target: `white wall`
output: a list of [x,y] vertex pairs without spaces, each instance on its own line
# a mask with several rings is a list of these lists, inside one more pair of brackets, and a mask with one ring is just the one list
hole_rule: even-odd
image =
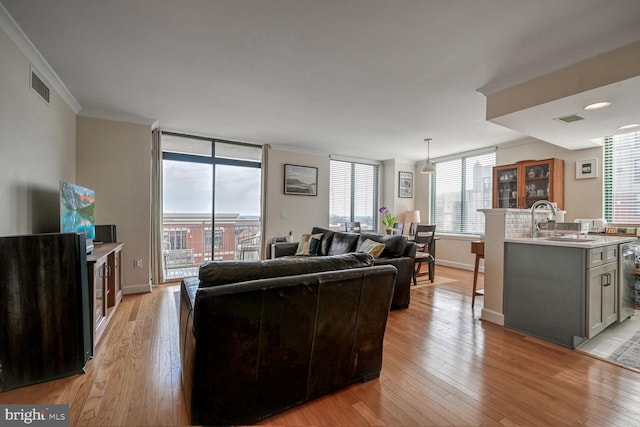
[[[329,203],[330,167],[328,155],[304,153],[269,148],[267,152],[267,158],[266,165],[267,169],[265,187],[266,187],[265,216],[265,243],[269,244],[275,236],[285,236],[292,229],[294,241],[298,241],[301,234],[309,233],[313,226],[329,227]],[[318,167],[318,175],[317,196],[284,195],[284,164],[289,164]],[[269,252],[264,252],[265,256]]]
[[[125,243],[123,250],[123,293],[130,293],[150,291],[150,250],[151,210],[150,206],[151,194],[151,126],[78,116],[77,122],[77,151],[78,155],[77,174],[78,183],[95,191],[95,206],[96,224],[117,224],[117,239]],[[133,268],[136,258],[142,260],[142,268]]]
[[[381,204],[387,207],[392,214],[396,216],[399,222],[405,222],[404,215],[407,211],[414,210],[416,203],[416,185],[415,164],[401,161],[394,159],[383,162],[381,177],[382,181],[382,185]],[[413,197],[409,198],[399,198],[399,172],[409,172],[413,174]],[[379,232],[384,232],[384,227],[380,221]],[[405,224],[405,235],[408,231],[408,224]]]
[[0,201],[0,235],[9,235],[59,231],[59,180],[74,182],[76,178],[76,138],[75,133],[76,117],[74,112],[52,88],[50,94],[50,101],[48,105],[30,89],[30,63],[1,29],[0,32]]

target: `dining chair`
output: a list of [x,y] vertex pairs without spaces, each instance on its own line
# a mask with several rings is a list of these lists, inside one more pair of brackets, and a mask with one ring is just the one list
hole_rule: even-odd
[[421,268],[423,263],[427,263],[429,269],[428,273],[430,281],[433,283],[434,279],[434,269],[435,259],[431,253],[432,251],[435,235],[436,225],[417,224],[415,227],[415,233],[413,237],[413,241],[417,246],[416,250],[415,265],[413,276],[414,285],[417,285],[417,276]]
[[402,235],[403,233],[404,227],[404,223],[400,222],[397,222],[393,225],[392,230],[392,235]]
[[360,233],[361,231],[361,225],[359,221],[354,221],[356,222],[345,222],[345,227],[344,231],[349,232]]

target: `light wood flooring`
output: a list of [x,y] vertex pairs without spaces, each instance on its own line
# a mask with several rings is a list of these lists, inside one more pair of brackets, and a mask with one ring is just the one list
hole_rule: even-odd
[[[264,420],[263,425],[438,425],[526,425],[557,426],[561,425],[620,426],[640,425],[640,374],[562,347],[531,338],[496,325],[478,320],[483,301],[482,296],[476,299],[475,313],[470,308],[472,272],[438,266],[436,285],[420,286],[412,291],[410,309],[391,312],[386,333],[382,373],[379,379],[351,386]],[[151,426],[188,424],[181,388],[177,330],[177,315],[173,293],[178,286],[155,286],[153,293],[125,296],[84,374],[0,393],[0,403],[70,404],[71,425]]]

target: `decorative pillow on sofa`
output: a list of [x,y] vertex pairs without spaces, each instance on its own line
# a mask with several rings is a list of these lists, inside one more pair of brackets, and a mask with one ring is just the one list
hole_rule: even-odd
[[317,255],[318,250],[322,236],[322,234],[303,234],[298,245],[295,255],[298,256],[310,256]]
[[382,253],[386,245],[383,243],[377,242],[370,239],[366,239],[359,248],[357,252],[362,252],[367,253],[375,258],[379,257]]

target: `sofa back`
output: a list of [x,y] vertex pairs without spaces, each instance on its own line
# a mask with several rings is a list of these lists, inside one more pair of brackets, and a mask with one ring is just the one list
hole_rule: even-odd
[[384,333],[395,282],[396,269],[390,265],[369,267],[271,278],[197,289],[192,316],[181,309],[181,346],[185,395],[192,425],[251,424],[277,412],[358,381],[376,378],[381,370]]
[[386,258],[393,258],[405,256],[410,256],[408,249],[410,244],[405,236],[397,235],[388,235],[370,232],[354,233],[340,232],[318,227],[314,227],[311,234],[322,234],[319,248],[318,255],[331,255],[340,254],[357,251],[360,246],[368,239],[385,244],[385,248],[380,256]]
[[373,259],[370,255],[362,253],[349,253],[330,257],[308,257],[280,258],[257,261],[210,261],[203,264],[199,270],[200,287],[218,286],[245,281],[320,272],[327,271],[343,270],[353,268],[368,267],[373,265]]

